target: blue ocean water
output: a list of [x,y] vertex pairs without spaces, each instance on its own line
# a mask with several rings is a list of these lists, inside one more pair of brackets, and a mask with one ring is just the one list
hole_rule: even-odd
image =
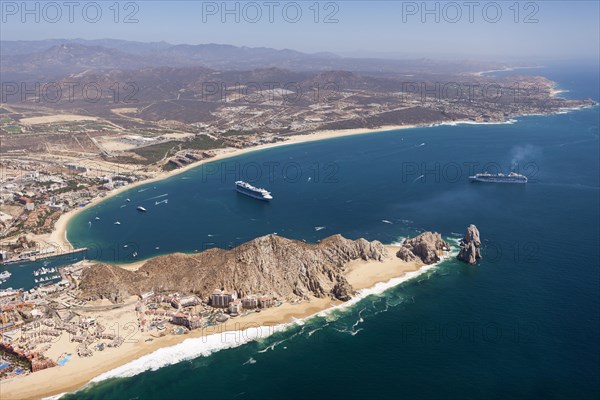
[[[252,153],[191,171],[162,182],[151,183],[84,211],[69,224],[69,240],[97,250],[89,256],[106,261],[133,261],[133,250],[142,258],[174,251],[192,251],[214,246],[229,247],[269,232],[313,242],[334,233],[391,242],[424,229],[438,231],[448,238],[457,238],[470,222],[477,224],[486,243],[483,261],[475,267],[448,260],[425,275],[326,316],[315,317],[285,331],[236,347],[125,378],[104,380],[66,398],[290,398],[527,398],[597,398],[600,393],[600,227],[600,189],[599,108],[557,115],[524,117],[509,125],[458,125],[395,131],[288,146]],[[535,72],[523,70],[518,73],[540,73],[558,81],[566,96],[599,98],[598,66],[555,65]],[[531,178],[528,185],[475,185],[466,180],[473,171],[517,169]],[[275,200],[268,205],[242,196],[233,191],[233,182],[240,177],[272,190]],[[137,204],[149,209],[145,214],[135,211]]]

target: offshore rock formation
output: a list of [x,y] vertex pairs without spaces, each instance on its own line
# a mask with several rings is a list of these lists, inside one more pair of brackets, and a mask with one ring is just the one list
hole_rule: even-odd
[[254,294],[266,294],[289,300],[300,298],[329,296],[346,301],[355,293],[342,274],[346,263],[357,259],[382,261],[387,254],[384,246],[378,241],[370,242],[364,239],[350,240],[338,235],[331,236],[316,244],[308,244],[274,235],[267,235],[245,243],[231,250],[210,249],[197,254],[186,254],[178,253],[157,257],[149,260],[136,271],[130,271],[114,265],[98,265],[84,271],[80,284],[81,297],[93,299],[106,298],[113,302],[122,302],[129,296],[148,291],[179,291],[192,292],[205,299],[217,288],[236,290],[239,296]]
[[450,249],[449,244],[444,241],[439,233],[425,232],[413,238],[409,238],[405,239],[400,250],[396,254],[397,257],[405,261],[420,261],[425,264],[431,264],[440,261],[441,257],[439,256],[445,251]]
[[481,253],[481,243],[480,236],[479,232],[477,228],[474,224],[470,224],[466,231],[463,239],[461,240],[460,245],[461,249],[457,257],[460,260],[466,262],[470,264],[476,264],[478,260],[482,258]]

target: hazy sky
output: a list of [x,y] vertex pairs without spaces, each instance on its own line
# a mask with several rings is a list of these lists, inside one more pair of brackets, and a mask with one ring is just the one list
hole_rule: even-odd
[[539,57],[561,59],[583,58],[598,60],[600,44],[599,18],[600,12],[598,1],[468,1],[328,1],[242,1],[236,2],[208,1],[121,1],[115,8],[115,0],[90,2],[86,1],[25,1],[1,1],[2,21],[0,32],[3,40],[29,40],[51,38],[82,38],[87,39],[114,38],[142,41],[165,41],[173,43],[219,43],[257,47],[289,48],[306,52],[327,51],[345,55],[404,56],[453,57],[476,56],[498,58],[535,58]]

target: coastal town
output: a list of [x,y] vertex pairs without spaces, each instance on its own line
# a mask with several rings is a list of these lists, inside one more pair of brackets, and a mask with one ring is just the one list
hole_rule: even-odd
[[270,308],[280,306],[282,302],[269,295],[250,295],[239,299],[235,291],[217,289],[207,298],[202,299],[192,293],[172,292],[165,293],[145,292],[130,298],[122,304],[112,304],[107,301],[81,299],[81,293],[77,288],[84,270],[92,267],[90,262],[83,261],[78,263],[59,268],[60,281],[26,291],[20,290],[3,291],[0,296],[0,379],[4,380],[58,366],[63,366],[73,357],[91,357],[98,352],[110,352],[112,348],[118,348],[125,343],[149,342],[166,335],[184,335],[194,330],[210,329],[232,318],[238,318]]

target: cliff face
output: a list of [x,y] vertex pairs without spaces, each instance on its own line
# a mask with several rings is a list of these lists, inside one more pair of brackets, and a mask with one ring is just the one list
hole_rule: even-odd
[[214,289],[222,287],[237,291],[239,296],[254,294],[274,295],[283,299],[293,299],[310,296],[322,297],[331,296],[346,301],[353,293],[352,288],[342,275],[345,263],[358,259],[382,261],[386,254],[385,247],[378,241],[370,242],[364,239],[351,240],[335,235],[325,239],[318,244],[312,245],[274,235],[256,238],[231,250],[212,249],[196,254],[185,254],[179,253],[157,257],[147,261],[138,271],[128,271],[116,266],[98,265],[84,271],[79,287],[83,298],[107,298],[114,302],[120,302],[128,296],[147,291],[180,291],[193,292],[205,299]]
[[425,232],[413,238],[405,239],[400,250],[396,254],[396,256],[405,261],[419,261],[419,260],[425,264],[431,264],[440,261],[440,255],[443,250],[447,250],[450,248],[449,244],[444,241],[439,233]]
[[481,251],[481,243],[479,231],[475,225],[471,224],[467,229],[463,239],[461,240],[460,245],[461,249],[457,257],[460,260],[466,262],[470,264],[476,264],[478,260],[482,258]]

